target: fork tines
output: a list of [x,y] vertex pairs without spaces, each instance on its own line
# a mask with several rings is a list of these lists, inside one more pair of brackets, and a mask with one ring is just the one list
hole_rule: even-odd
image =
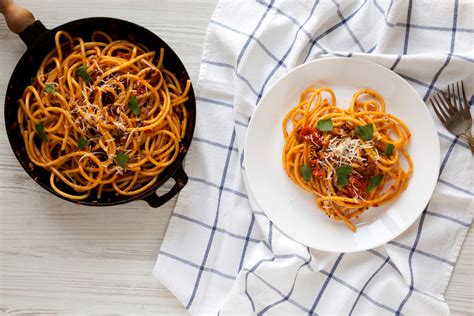
[[[440,120],[444,123],[451,117],[458,112],[462,112],[469,111],[469,107],[466,96],[463,81],[461,81],[461,90],[458,82],[448,85],[448,93],[441,91],[439,92],[430,99],[430,101],[436,114]],[[460,94],[462,89],[462,95]]]

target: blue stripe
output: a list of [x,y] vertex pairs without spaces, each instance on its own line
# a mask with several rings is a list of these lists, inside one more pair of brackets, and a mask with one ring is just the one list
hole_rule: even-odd
[[338,28],[345,23],[346,23],[356,15],[360,10],[367,2],[367,0],[365,0],[358,8],[343,21],[340,22],[334,25],[318,36],[311,41],[312,46],[311,47],[306,56],[303,63],[306,62],[311,53],[312,49],[312,48],[318,41]]
[[233,105],[229,103],[224,102],[217,100],[201,97],[196,97],[196,100],[201,101],[208,103],[219,105],[231,108],[233,108]]
[[290,290],[287,295],[286,295],[279,300],[269,305],[260,311],[257,315],[262,315],[269,311],[272,308],[280,304],[289,300],[294,290],[294,289],[299,272],[300,271],[302,267],[307,266],[311,261],[312,257],[309,251],[309,248],[307,248],[308,253],[309,257],[304,263],[299,266],[297,270]]
[[251,303],[253,312],[255,312],[255,305],[253,300],[248,291],[248,278],[250,273],[254,273],[254,272],[258,267],[261,264],[265,262],[272,262],[275,260],[275,256],[271,257],[273,258],[262,259],[257,262],[251,269],[244,269],[244,271],[246,271],[244,284],[245,292],[246,295],[250,302]]
[[382,7],[378,4],[376,0],[374,0],[374,4],[375,6],[379,11],[382,15],[385,15],[385,13]]
[[398,55],[394,63],[390,68],[392,71],[394,70],[401,60],[402,56],[400,55]]
[[[270,288],[282,297],[284,297],[284,294],[275,287],[273,286],[257,274],[255,273],[252,274],[259,279],[259,280]],[[300,309],[305,312],[309,312],[309,310],[294,300],[290,298],[289,297],[288,302],[289,302]]]
[[193,177],[189,177],[187,178],[191,181],[202,183],[207,185],[218,189],[224,191],[232,193],[243,198],[244,198],[248,199],[248,195],[243,193],[229,188],[224,186],[224,187],[221,188],[221,186],[211,182],[204,179]]
[[389,6],[387,10],[387,14],[391,12],[390,11],[392,7],[394,0],[390,0],[390,2]]
[[255,95],[258,95],[258,92],[254,89],[249,80],[235,70],[235,67],[229,64],[218,62],[206,60],[202,60],[203,63],[205,63],[216,66],[227,68],[234,70],[234,75],[243,81]]
[[233,65],[221,62],[212,61],[210,60],[202,59],[201,62],[203,63],[217,66],[227,68],[234,70],[235,70],[235,67]]
[[326,279],[317,296],[315,301],[312,306],[309,314],[313,314],[316,308],[319,303],[322,296],[329,283],[329,282],[333,277],[335,271],[337,267],[342,259],[345,253],[341,253],[336,260],[331,270]]
[[[365,293],[362,293],[361,296],[365,298],[370,302],[377,306],[390,312],[394,313],[397,311],[388,306],[378,302],[373,299]],[[335,276],[332,276],[332,279],[338,283],[342,285],[356,293],[359,293],[359,290],[354,287],[341,279]],[[325,275],[329,277],[330,273],[324,270],[319,271]]]
[[[304,34],[310,39],[312,38],[310,33],[293,17],[287,13],[276,7],[272,7],[272,9],[276,11],[279,14],[287,18],[297,26],[300,27]],[[257,0],[257,3],[267,6],[268,6],[268,4],[261,0]]]
[[[250,302],[252,306],[253,312],[255,312],[255,305],[252,298],[249,293],[248,290],[248,280],[249,274],[251,274],[256,275],[255,270],[262,264],[266,262],[272,262],[276,259],[284,259],[297,258],[303,261],[306,261],[307,259],[295,254],[276,255],[274,254],[272,258],[268,258],[262,259],[255,263],[253,267],[249,269],[244,269],[242,270],[246,272],[245,275],[245,279],[244,283],[245,293]],[[267,246],[268,248],[268,244],[264,243]]]
[[410,285],[409,290],[406,296],[402,301],[400,304],[396,313],[397,316],[400,315],[403,308],[412,294],[414,286],[414,278],[412,262],[413,256],[421,236],[421,233],[425,216],[425,212],[423,212],[420,218],[420,219],[416,236],[413,246],[410,251],[408,261],[410,273]]
[[[246,240],[246,243],[251,242],[256,243],[258,243],[262,240],[255,239],[248,236],[246,237],[233,233],[230,232],[224,229],[216,227],[215,229],[216,231],[241,240]],[[208,229],[212,229],[212,226],[209,225],[203,222],[198,220],[181,214],[173,213],[172,216],[178,218],[197,224]]]
[[367,53],[370,53],[368,54],[372,53],[373,53],[373,52],[377,47],[378,44],[376,43],[373,47],[368,50]]
[[442,173],[452,152],[454,147],[458,140],[459,136],[456,136],[454,140],[450,145],[447,151],[447,153],[444,158],[441,164],[440,169],[439,175],[440,177]]
[[247,231],[247,236],[245,237],[245,241],[242,252],[241,257],[239,264],[238,271],[242,270],[243,264],[247,250],[248,245],[251,238],[250,238],[255,221],[255,216],[252,212],[251,214],[251,219],[250,224]]
[[[221,182],[219,190],[216,213],[212,229],[210,235],[208,243],[203,257],[199,270],[192,293],[190,299],[186,305],[186,309],[189,309],[194,300],[197,290],[198,290],[203,270],[206,264],[214,238],[217,225],[219,218],[221,203],[222,196],[223,190],[227,175],[230,159],[232,152],[233,151],[229,150],[228,151],[221,179]],[[229,148],[233,147],[235,140],[236,134],[234,128],[231,138]]]
[[442,214],[429,211],[426,211],[426,213],[432,216],[448,220],[461,225],[465,227],[470,227],[470,224],[462,221],[458,219],[454,218],[453,217]]
[[[412,28],[437,31],[442,31],[451,32],[454,30],[453,28],[445,27],[431,26],[414,24],[410,24],[409,27]],[[474,33],[474,29],[464,28],[456,28],[455,31],[457,32]],[[409,25],[405,23],[396,23],[395,26],[400,27],[406,27]]]
[[424,98],[422,98],[426,101],[430,94],[431,94],[432,88],[438,79],[441,74],[441,73],[446,67],[449,63],[451,59],[451,57],[454,51],[456,36],[457,19],[458,15],[458,4],[459,6],[458,0],[454,1],[453,23],[451,38],[450,52],[448,55],[448,57],[443,65],[438,71],[435,75],[430,86],[427,91]]
[[234,120],[235,124],[240,126],[243,127],[247,128],[248,126],[248,124],[235,120],[235,122]]
[[272,247],[273,231],[273,224],[271,220],[269,220],[269,229],[268,242],[270,246],[271,249]]
[[474,63],[474,59],[472,58],[470,58],[466,56],[456,54],[452,54],[452,56],[458,58],[472,63],[473,61]]
[[[440,132],[438,132],[438,135],[439,137],[449,141],[452,142],[455,140],[455,137],[451,137],[448,135],[443,134]],[[470,149],[469,145],[466,144],[462,142],[458,140],[456,143],[457,144],[467,149]]]
[[434,86],[442,72],[447,66],[449,63],[451,59],[452,54],[449,54],[446,60],[442,66],[437,72],[434,77],[426,92],[425,96],[423,98],[424,101],[426,101],[430,95],[432,91]]
[[359,48],[361,52],[366,52],[364,48],[361,44],[359,40],[355,35],[346,22],[348,22],[347,21],[342,14],[342,13],[340,10],[340,5],[334,0],[332,0],[332,3],[336,6],[337,10],[336,10],[338,15],[344,26],[349,33],[351,37]]
[[404,45],[403,54],[406,55],[408,50],[409,37],[410,23],[411,19],[412,3],[413,5],[412,0],[409,0],[407,16],[407,24],[405,32],[405,36]]
[[[445,303],[445,301],[434,296],[428,293],[422,291],[414,287],[413,290],[418,293],[429,297],[434,299],[440,302]],[[366,251],[375,255],[383,260],[385,260],[387,257],[376,251],[372,249],[370,249]],[[402,275],[398,268],[398,266],[397,268],[391,259],[388,263],[395,271],[401,275]]]
[[[251,37],[251,34],[248,34],[235,29],[220,22],[214,20],[210,20],[209,23],[217,25],[223,28],[238,34],[243,35],[255,41],[268,55],[268,56],[272,58],[273,60],[278,61],[279,59],[271,53],[269,49],[257,38],[255,37]],[[286,69],[287,65],[284,65],[285,69]]]
[[315,9],[319,2],[319,0],[315,1],[309,15],[304,22],[297,30],[295,34],[292,42],[290,46],[283,56],[281,60],[279,60],[268,76],[265,79],[260,91],[257,96],[256,102],[258,105],[258,103],[263,95],[263,92],[265,89],[270,80],[283,63],[288,56],[292,50],[297,39],[299,32],[310,19],[313,14]]
[[444,180],[440,178],[439,177],[438,182],[450,187],[456,190],[472,196],[474,196],[474,192],[469,191],[453,184]]
[[387,263],[390,259],[390,257],[387,257],[383,263],[370,277],[366,282],[362,288],[359,292],[357,297],[355,301],[352,306],[351,311],[350,309],[349,315],[353,315],[352,314],[356,306],[359,301],[361,296],[368,285],[372,280],[380,271]]
[[236,72],[235,74],[236,76],[237,77],[246,83],[246,84],[253,93],[253,94],[257,96],[258,94],[258,92],[254,89],[249,80],[242,75]]
[[228,146],[212,141],[202,138],[197,137],[193,137],[193,141],[201,142],[217,147],[227,149],[229,149],[233,151],[238,152],[237,148],[234,147],[228,148]]
[[237,66],[239,66],[242,58],[246,51],[250,43],[255,36],[255,35],[266,17],[272,6],[273,6],[274,0],[271,0],[266,9],[263,15],[260,19],[253,31],[248,38],[246,42],[240,51],[240,52],[237,59]]
[[[366,251],[384,260],[387,259],[387,256],[385,256],[379,252],[374,250],[375,249],[370,249],[366,250]],[[390,260],[389,263],[388,261],[389,265],[391,265],[398,274],[402,275],[402,274],[396,265]]]
[[[445,263],[451,266],[453,266],[456,264],[453,262],[448,260],[432,254],[418,249],[411,248],[408,246],[395,241],[391,241],[387,244],[393,245],[399,247],[403,249],[410,250],[410,252],[415,252],[419,254],[423,255],[429,258],[436,260],[440,262]],[[425,217],[425,211],[424,211],[422,216]]]
[[[413,82],[421,86],[426,87],[430,87],[430,85],[419,80],[408,76],[404,74],[400,73],[397,72],[397,74],[406,80]],[[433,90],[437,91],[441,91],[441,89],[440,89],[435,86],[432,86]]]
[[200,266],[187,260],[174,255],[164,251],[159,250],[159,254],[168,257],[185,264],[193,267],[199,269],[202,271],[210,272],[225,278],[227,279],[234,280],[236,279],[236,276],[233,276],[219,271],[214,269],[204,267],[200,267]]
[[[453,32],[454,30],[458,32],[474,33],[474,29],[467,28],[447,27],[443,27],[426,25],[412,24],[407,20],[407,23],[402,23],[398,22],[394,24],[395,23],[388,22],[387,17],[385,13],[378,3],[374,0],[374,3],[377,9],[384,15],[384,19],[387,26],[392,27],[398,27],[418,29],[437,31],[449,32]],[[390,5],[387,11],[389,13],[393,3],[393,0],[391,0]]]

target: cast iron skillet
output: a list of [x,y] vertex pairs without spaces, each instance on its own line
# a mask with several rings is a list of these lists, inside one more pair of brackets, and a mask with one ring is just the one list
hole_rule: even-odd
[[[31,82],[31,78],[35,76],[38,68],[47,53],[55,47],[54,40],[55,33],[60,30],[66,31],[74,37],[80,36],[85,40],[90,40],[91,34],[98,30],[106,32],[114,39],[122,39],[139,44],[143,44],[153,51],[158,51],[162,46],[165,50],[164,66],[170,71],[176,74],[179,81],[184,86],[189,77],[184,66],[176,54],[165,42],[152,32],[138,25],[122,20],[103,17],[88,18],[72,21],[48,31],[40,21],[35,21],[30,12],[13,4],[11,0],[0,0],[0,12],[4,14],[9,27],[13,32],[18,33],[28,48],[15,68],[8,85],[5,102],[5,123],[9,141],[17,159],[28,174],[46,190],[63,199],[76,203],[93,206],[105,206],[121,204],[136,200],[145,200],[151,207],[159,207],[168,201],[174,196],[186,185],[188,178],[182,167],[183,160],[190,145],[195,125],[196,108],[194,92],[192,86],[188,94],[189,100],[185,103],[189,114],[187,130],[182,145],[185,150],[180,151],[176,161],[164,170],[155,184],[143,193],[131,197],[118,195],[113,192],[105,192],[100,200],[92,193],[88,199],[76,201],[66,198],[56,193],[51,187],[49,182],[50,174],[46,170],[31,163],[27,155],[17,122],[18,101],[24,90]],[[172,177],[176,182],[170,191],[160,196],[156,194],[157,189]]]

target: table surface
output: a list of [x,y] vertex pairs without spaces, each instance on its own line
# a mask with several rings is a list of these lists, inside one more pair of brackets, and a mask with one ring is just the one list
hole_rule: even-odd
[[[41,188],[24,172],[11,151],[6,134],[4,120],[0,119],[0,314],[13,313],[45,313],[68,312],[103,313],[187,313],[177,300],[151,273],[175,202],[175,198],[159,209],[153,209],[140,201],[117,207],[95,208],[77,206],[54,197]],[[197,80],[202,49],[206,28],[217,0],[177,0],[155,1],[138,0],[134,1],[116,0],[99,1],[91,0],[72,1],[52,0],[23,0],[16,2],[27,7],[49,28],[53,27],[74,19],[92,16],[108,16],[126,19],[146,27],[161,37],[173,48],[183,61],[193,80]],[[454,314],[468,314],[474,310],[474,232],[470,230],[445,296]],[[3,117],[3,105],[7,83],[15,65],[25,50],[25,46],[15,34],[9,32],[4,20],[0,17],[0,117]]]

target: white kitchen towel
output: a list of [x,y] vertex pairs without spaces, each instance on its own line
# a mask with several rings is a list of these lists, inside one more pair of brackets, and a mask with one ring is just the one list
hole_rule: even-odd
[[244,1],[222,0],[218,4],[209,25],[205,41],[199,80],[196,85],[198,114],[194,139],[186,161],[185,169],[189,176],[189,183],[180,194],[153,272],[192,314],[290,314],[427,315],[450,314],[444,294],[466,233],[471,224],[473,209],[473,159],[465,140],[450,135],[435,118],[441,146],[440,177],[431,201],[419,219],[401,236],[385,245],[368,251],[346,254],[330,254],[309,249],[281,233],[260,210],[253,207],[243,179],[243,144],[248,122],[261,97],[275,81],[289,70],[308,61],[329,56],[343,56],[374,61],[397,72],[411,84],[425,101],[434,93],[455,81],[464,80],[472,105],[474,52],[473,41],[473,5],[470,0],[438,1],[373,0],[363,1],[276,1],[270,0]]

